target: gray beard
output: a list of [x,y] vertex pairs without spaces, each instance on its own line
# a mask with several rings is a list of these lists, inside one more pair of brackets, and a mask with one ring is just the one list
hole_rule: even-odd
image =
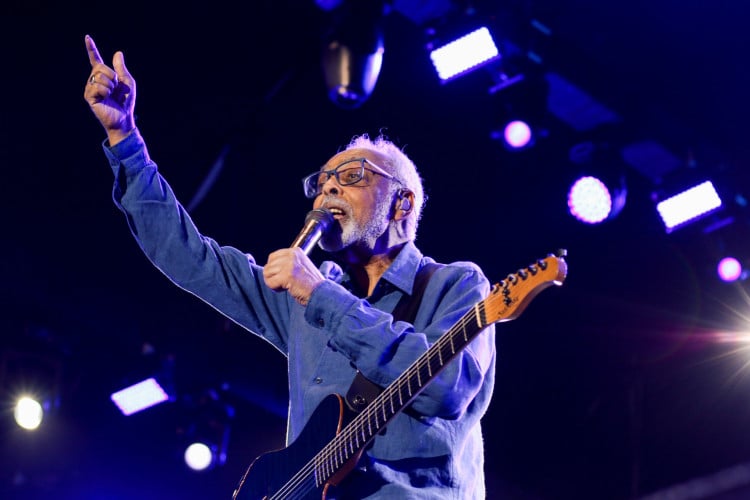
[[376,210],[372,218],[362,225],[349,218],[343,221],[341,221],[323,236],[319,243],[320,248],[327,252],[337,252],[356,244],[363,244],[370,248],[373,248],[377,239],[382,236],[387,227],[383,228],[383,221],[389,221],[390,213],[390,207],[386,202],[377,206]]

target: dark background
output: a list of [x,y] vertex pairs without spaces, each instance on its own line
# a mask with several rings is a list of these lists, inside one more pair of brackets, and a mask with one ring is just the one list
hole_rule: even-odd
[[[749,484],[750,439],[749,352],[742,342],[724,342],[747,331],[747,283],[723,284],[715,276],[716,261],[726,249],[748,260],[748,220],[739,202],[716,218],[666,234],[654,207],[653,194],[666,186],[652,170],[624,163],[629,190],[626,206],[618,217],[598,226],[583,226],[567,213],[565,194],[576,167],[567,159],[571,146],[594,138],[615,151],[642,140],[656,141],[677,160],[668,173],[720,178],[730,198],[747,193],[748,13],[742,2],[543,0],[474,3],[475,12],[463,21],[485,20],[505,30],[512,44],[541,55],[542,63],[520,62],[524,72],[561,74],[620,117],[614,126],[580,133],[554,115],[544,119],[548,134],[530,150],[512,153],[490,138],[505,106],[546,103],[525,83],[491,95],[492,74],[488,67],[441,86],[425,51],[427,25],[411,18],[416,5],[428,10],[435,2],[397,2],[385,21],[385,59],[378,84],[369,101],[356,110],[339,109],[327,98],[317,49],[328,16],[313,1],[271,0],[247,4],[186,2],[173,9],[144,4],[51,6],[33,3],[7,7],[0,31],[3,104],[0,108],[0,196],[3,221],[1,347],[5,364],[0,442],[0,497],[7,498],[101,499],[228,498],[243,471],[257,454],[284,445],[286,372],[283,356],[173,285],[144,259],[111,199],[112,174],[100,149],[104,135],[81,96],[90,71],[82,37],[91,33],[107,61],[119,49],[138,83],[137,122],[159,167],[186,205],[195,199],[192,217],[205,234],[254,254],[261,263],[269,252],[291,243],[310,205],[301,193],[300,179],[325,161],[356,134],[386,132],[419,166],[429,197],[417,244],[439,261],[473,260],[493,282],[560,247],[568,250],[569,275],[563,287],[544,291],[518,320],[498,326],[498,384],[484,424],[488,497],[525,499],[636,498],[698,479],[703,489],[671,498],[729,498],[716,492]],[[181,459],[181,444],[201,397],[212,390],[235,409],[226,465],[200,475],[187,470]],[[36,365],[59,367],[59,406],[35,435],[16,430],[9,414],[17,371]],[[164,366],[172,366],[178,395],[173,402],[124,418],[109,400],[110,393]],[[225,161],[214,182],[207,182],[213,163],[225,152]],[[707,232],[706,224],[732,216],[732,224]],[[530,27],[534,19],[552,32],[542,36]]]

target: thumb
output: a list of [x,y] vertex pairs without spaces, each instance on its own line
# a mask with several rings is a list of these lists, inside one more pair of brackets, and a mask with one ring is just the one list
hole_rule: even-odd
[[120,81],[121,81],[132,87],[133,82],[133,78],[126,67],[124,57],[123,51],[118,51],[114,54],[113,61],[113,67]]

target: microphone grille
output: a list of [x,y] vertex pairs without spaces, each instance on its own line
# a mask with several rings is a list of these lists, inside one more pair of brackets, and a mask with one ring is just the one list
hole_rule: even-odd
[[322,208],[317,208],[319,209],[314,209],[309,212],[308,213],[305,219],[306,223],[314,220],[319,223],[323,232],[327,230],[334,221],[333,216],[330,211]]

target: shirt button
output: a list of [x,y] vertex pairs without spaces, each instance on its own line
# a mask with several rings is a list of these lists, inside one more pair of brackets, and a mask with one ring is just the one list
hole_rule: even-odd
[[316,322],[319,327],[323,327],[325,324],[323,318],[317,318]]
[[321,377],[317,377],[314,379],[314,383],[316,384],[320,384],[322,383],[322,379]]

